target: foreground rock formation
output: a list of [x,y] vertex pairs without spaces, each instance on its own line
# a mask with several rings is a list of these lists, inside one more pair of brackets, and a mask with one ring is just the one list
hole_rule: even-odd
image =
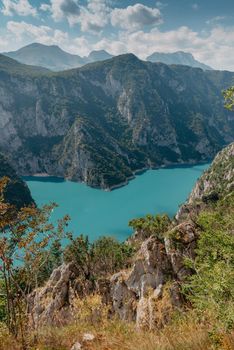
[[[96,288],[90,289],[89,294],[98,292],[102,295],[104,302],[110,305],[111,312],[118,316],[123,320],[136,322],[138,326],[151,329],[162,327],[170,318],[172,311],[178,308],[183,308],[184,302],[180,287],[187,276],[193,272],[185,265],[184,258],[194,259],[196,244],[199,234],[199,229],[193,219],[202,210],[210,204],[214,205],[218,198],[223,200],[233,192],[234,166],[234,142],[217,155],[211,166],[197,182],[187,202],[182,206],[170,228],[163,238],[153,235],[142,242],[140,248],[136,254],[132,265],[129,269],[123,270],[104,280],[97,282]],[[56,321],[58,314],[60,320],[68,321],[72,315],[72,304],[74,295],[81,295],[81,284],[79,284],[79,274],[74,264],[64,264],[53,272],[52,276],[43,288],[34,292],[31,296],[31,312],[38,324],[50,324]]]

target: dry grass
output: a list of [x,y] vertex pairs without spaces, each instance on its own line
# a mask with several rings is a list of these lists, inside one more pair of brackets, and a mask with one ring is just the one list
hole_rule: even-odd
[[[62,327],[48,327],[40,330],[35,334],[28,334],[28,349],[33,350],[70,350],[74,343],[78,341],[82,343],[82,349],[87,350],[217,350],[234,350],[234,332],[229,334],[222,333],[221,331],[211,332],[213,328],[211,324],[202,324],[198,322],[196,317],[193,313],[189,313],[184,316],[177,317],[171,324],[165,327],[160,331],[148,332],[150,331],[141,331],[133,324],[122,322],[116,319],[109,320],[107,316],[108,310],[103,307],[98,296],[95,296],[88,299],[76,301],[77,310],[75,310],[76,319],[72,324]],[[5,327],[0,328],[0,350],[22,350],[22,348],[8,333]],[[84,333],[92,333],[95,337],[94,341],[83,343],[82,340]]]
[[[84,344],[82,349],[89,350],[209,350],[213,349],[234,350],[234,334],[227,334],[217,335],[218,341],[214,342],[209,334],[209,330],[204,326],[199,325],[194,322],[188,320],[183,322],[179,325],[172,325],[165,328],[159,332],[149,332],[137,330],[133,324],[128,324],[116,320],[112,320],[106,324],[100,324],[96,326],[89,324],[75,324],[61,328],[48,328],[40,331],[38,335],[38,342],[35,346],[31,345],[30,349],[41,350],[70,350],[73,344],[78,341],[82,342],[83,333],[91,333],[95,336],[95,340],[89,343]],[[9,341],[7,347],[0,350],[18,350],[20,347],[9,346]]]

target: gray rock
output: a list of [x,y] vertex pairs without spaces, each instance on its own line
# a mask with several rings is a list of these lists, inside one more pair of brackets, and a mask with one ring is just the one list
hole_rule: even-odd
[[72,317],[72,313],[70,308],[72,295],[71,284],[73,280],[77,277],[77,271],[73,263],[68,264],[63,264],[58,268],[54,270],[50,278],[44,287],[37,289],[30,295],[29,300],[29,312],[34,326],[49,324],[65,324],[70,321]]
[[85,333],[83,336],[83,341],[85,342],[89,342],[94,340],[95,338],[95,336],[91,333]]
[[77,342],[72,346],[71,350],[81,350],[82,349],[82,345],[78,342]]

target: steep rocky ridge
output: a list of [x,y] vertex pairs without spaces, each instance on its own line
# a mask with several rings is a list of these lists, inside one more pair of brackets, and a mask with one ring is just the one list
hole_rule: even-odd
[[[219,199],[223,200],[229,196],[233,196],[234,160],[234,142],[218,154],[210,167],[198,181],[185,205],[189,205],[185,216],[175,219],[168,231],[163,238],[155,234],[144,240],[134,258],[132,266],[113,275],[101,281],[97,281],[96,289],[103,297],[103,301],[111,305],[113,313],[117,315],[123,320],[136,322],[138,326],[152,329],[162,327],[170,318],[171,312],[176,309],[183,308],[184,300],[181,291],[181,287],[186,277],[192,273],[185,263],[184,258],[194,259],[196,255],[197,240],[200,234],[200,230],[194,219],[194,209],[196,214],[207,208],[215,208],[214,197],[211,197],[212,203],[208,202],[206,196],[215,188],[219,193]],[[58,315],[60,320],[66,314],[65,322],[72,317],[72,308],[74,295],[84,296],[81,291],[83,286],[79,281],[79,273],[75,268],[74,264],[63,265],[55,270],[46,285],[31,295],[30,302],[31,312],[39,325],[56,322]],[[197,200],[201,201],[198,209]],[[220,189],[220,180],[223,185]],[[95,292],[91,288],[90,293]]]
[[203,207],[211,203],[216,203],[220,199],[224,198],[234,191],[234,143],[232,143],[221,151],[220,151],[213,161],[211,166],[206,170],[202,176],[197,182],[190,195],[186,203],[182,205],[176,216],[177,221],[182,221],[190,215],[197,212],[201,211]]
[[139,61],[134,55],[123,55],[106,61],[88,65],[79,69],[59,73],[33,72],[24,65],[6,63],[6,58],[0,57],[0,147],[9,157],[12,164],[22,176],[38,173],[47,173],[51,175],[62,176],[72,180],[83,181],[92,186],[104,188],[109,188],[126,182],[139,169],[173,164],[203,162],[213,157],[218,150],[233,139],[234,121],[228,111],[224,111],[221,90],[233,84],[234,73],[228,72],[208,71],[182,66],[170,66]]

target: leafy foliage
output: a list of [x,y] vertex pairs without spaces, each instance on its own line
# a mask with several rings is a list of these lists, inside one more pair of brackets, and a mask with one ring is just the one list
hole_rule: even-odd
[[131,258],[134,252],[133,248],[129,245],[125,243],[120,243],[115,239],[111,237],[102,237],[93,243],[90,243],[88,237],[81,236],[74,238],[70,236],[71,243],[65,248],[64,254],[64,258],[65,262],[74,262],[78,268],[79,268],[86,279],[94,280],[102,276],[106,276],[115,272],[122,268],[126,267],[130,264]]
[[234,194],[232,193],[227,200],[220,201],[215,209],[203,211],[199,216],[197,222],[201,230],[198,242],[195,261],[190,261],[190,266],[195,270],[195,274],[190,277],[187,283],[184,287],[188,296],[196,310],[202,314],[212,315],[216,320],[216,322],[224,325],[226,329],[232,329],[234,325],[234,237],[232,232],[234,225],[234,218],[233,214],[234,202]]
[[143,231],[145,237],[148,236],[153,235],[157,236],[162,241],[164,237],[164,233],[168,230],[168,228],[171,222],[170,218],[166,214],[160,215],[158,214],[154,216],[152,215],[146,215],[145,217],[134,219],[129,222],[129,226],[133,228],[136,231]]
[[[4,192],[9,179],[3,178],[0,182],[0,283],[0,313],[1,317],[0,321],[6,321],[9,331],[16,336],[20,335],[23,349],[26,349],[27,319],[27,314],[29,306],[28,294],[40,285],[43,270],[48,262],[53,256],[52,252],[59,239],[63,237],[65,228],[69,219],[67,216],[57,222],[56,226],[50,223],[49,219],[52,211],[57,205],[51,204],[39,209],[35,207],[26,207],[19,209],[14,206],[4,202]],[[55,254],[56,259],[59,257]]]
[[15,170],[10,165],[8,160],[0,153],[0,179],[4,177],[8,177],[8,180],[4,187],[4,195],[5,201],[9,203],[10,204],[12,204],[18,208],[25,206],[28,206],[34,204],[34,202],[31,196],[30,192],[28,188],[22,179],[17,175]]
[[223,91],[224,99],[225,97],[225,106],[228,110],[232,110],[233,112],[234,108],[234,86],[233,86],[228,89]]

